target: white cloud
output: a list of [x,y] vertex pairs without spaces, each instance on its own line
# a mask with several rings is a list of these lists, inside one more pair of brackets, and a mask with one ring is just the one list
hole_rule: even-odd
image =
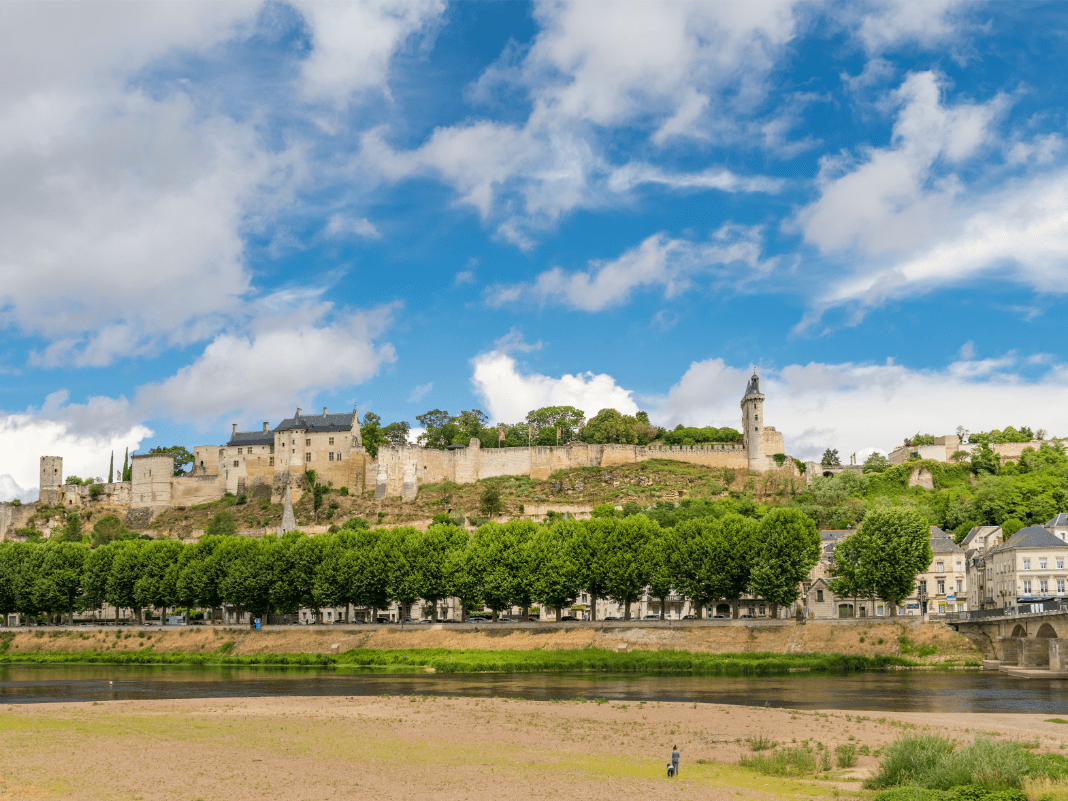
[[374,376],[382,365],[395,362],[396,354],[392,344],[376,342],[392,322],[395,306],[385,306],[369,312],[338,313],[332,322],[322,325],[308,324],[260,330],[251,335],[223,334],[216,337],[196,360],[162,382],[142,386],[133,403],[144,417],[166,416],[180,422],[192,422],[207,426],[229,412],[256,417],[276,416],[318,392],[361,383]]
[[131,421],[131,410],[124,399],[91,398],[84,404],[69,404],[65,390],[50,394],[41,408],[13,414],[0,415],[0,501],[17,497],[24,501],[36,500],[39,481],[39,457],[43,455],[63,456],[64,476],[99,477],[106,479],[111,452],[116,452],[116,471],[120,471],[125,448],[136,451],[144,439],[152,436],[153,432],[143,425]]
[[948,42],[952,43],[959,39],[964,26],[963,15],[957,11],[967,6],[963,0],[885,0],[866,6],[846,6],[847,14],[851,9],[860,16],[856,32],[869,54],[876,54],[905,43],[914,43],[929,49]]
[[486,291],[486,300],[493,307],[524,301],[561,304],[579,310],[594,312],[625,303],[636,289],[663,286],[665,297],[670,298],[689,288],[700,275],[711,275],[735,286],[768,274],[777,263],[776,259],[761,259],[762,239],[759,229],[727,224],[715,232],[708,242],[669,238],[665,233],[655,234],[613,260],[591,262],[591,270],[568,272],[558,267],[540,273],[532,283],[490,286]]
[[302,88],[309,98],[330,101],[339,106],[345,106],[354,94],[369,91],[388,92],[388,74],[392,58],[413,35],[429,30],[444,12],[445,0],[360,0],[353,2],[320,2],[316,0],[290,0],[299,9],[310,29],[313,50],[301,67]]
[[413,390],[408,399],[409,404],[417,402],[433,389],[433,382],[426,383],[428,384],[418,386]]
[[[764,416],[767,423],[783,433],[788,454],[804,459],[816,459],[829,447],[865,456],[876,450],[887,452],[915,433],[952,434],[960,424],[973,431],[1023,424],[1068,436],[1068,415],[1061,400],[1068,389],[1068,367],[1052,363],[1039,377],[1028,377],[1031,361],[1010,353],[995,359],[977,361],[964,358],[939,369],[913,369],[888,361],[883,364],[796,364],[777,369],[760,369],[762,391],[765,395]],[[739,403],[751,370],[729,366],[720,358],[693,363],[677,384],[656,405],[653,420],[662,425],[740,425]]]
[[394,151],[381,129],[365,136],[360,161],[368,174],[395,181],[417,175],[434,174],[457,191],[459,202],[475,207],[484,220],[493,220],[499,237],[527,250],[533,246],[532,236],[575,208],[597,208],[622,202],[624,194],[640,184],[653,183],[676,189],[718,189],[724,191],[775,191],[780,183],[768,178],[739,176],[719,166],[680,175],[644,163],[613,165],[603,152],[602,139],[613,128],[626,127],[644,132],[655,147],[676,139],[737,138],[765,95],[767,75],[796,30],[793,0],[744,4],[718,3],[583,2],[538,4],[535,15],[541,29],[527,53],[517,60],[515,47],[507,48],[499,63],[485,72],[469,96],[477,100],[495,97],[498,89],[526,91],[532,106],[527,120],[518,124],[479,119],[436,129],[418,149]]
[[472,381],[476,394],[483,400],[487,412],[494,423],[512,423],[524,419],[531,410],[550,405],[570,405],[585,411],[588,418],[605,408],[614,408],[626,414],[632,414],[639,410],[631,392],[619,386],[611,376],[589,372],[574,375],[566,374],[558,378],[521,371],[514,357],[498,349],[478,355],[472,360],[473,370]]
[[456,272],[454,279],[454,286],[462,286],[475,282],[475,271],[467,270]]
[[376,227],[368,219],[350,217],[340,213],[336,213],[330,217],[324,230],[325,235],[332,238],[338,238],[353,235],[369,239],[380,239],[381,235]]
[[[1011,142],[1000,139],[994,127],[1009,103],[1001,94],[984,103],[961,102],[952,106],[943,100],[940,79],[932,73],[911,74],[892,96],[899,109],[890,145],[852,157],[848,155],[824,159],[820,175],[821,197],[796,215],[805,239],[829,258],[813,288],[814,308],[800,327],[811,325],[828,307],[853,306],[857,320],[866,308],[896,298],[956,285],[985,272],[1048,293],[1063,293],[1068,277],[1068,170],[1057,159],[1060,137]],[[1035,158],[1023,171],[1007,172],[1023,150]],[[970,176],[980,158],[987,162],[978,179]],[[834,271],[833,262],[841,263],[841,272]]]
[[0,171],[5,177],[0,193],[0,324],[50,342],[30,359],[38,366],[103,366],[122,356],[151,352],[163,346],[187,344],[210,336],[247,293],[250,281],[243,259],[243,230],[252,214],[265,211],[299,171],[298,151],[268,152],[253,128],[199,107],[184,91],[144,92],[133,77],[156,59],[178,51],[202,51],[246,34],[258,11],[258,4],[220,3],[55,6],[29,3],[4,7],[5,25],[0,26],[0,71],[6,76],[0,93]]

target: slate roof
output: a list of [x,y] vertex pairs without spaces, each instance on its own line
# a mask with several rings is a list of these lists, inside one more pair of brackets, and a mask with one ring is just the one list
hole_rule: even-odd
[[1068,526],[1068,513],[1060,513],[1044,525],[1047,527],[1063,527]]
[[310,432],[347,432],[353,429],[354,412],[346,412],[321,415],[295,415],[282,421],[273,431],[303,430]]
[[1020,529],[1006,542],[996,550],[1015,548],[1047,548],[1051,547],[1068,548],[1068,544],[1042,526],[1035,525]]
[[936,526],[930,526],[930,534],[932,538],[951,538],[949,534],[943,530]]
[[933,553],[963,553],[963,549],[947,537],[931,537],[931,548]]
[[260,430],[261,431],[243,432],[236,432],[227,443],[227,446],[274,445],[274,436],[273,432]]
[[851,528],[846,530],[824,530],[820,532],[821,541],[837,541],[854,532]]

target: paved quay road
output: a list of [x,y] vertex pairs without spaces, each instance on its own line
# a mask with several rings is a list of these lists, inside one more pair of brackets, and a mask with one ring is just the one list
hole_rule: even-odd
[[1019,680],[994,672],[962,671],[897,671],[827,675],[798,674],[775,677],[633,676],[610,675],[496,674],[429,675],[330,669],[207,666],[0,665],[0,705],[115,700],[295,696],[410,695],[522,698],[532,700],[605,698],[616,701],[670,701],[732,704],[803,709],[831,709],[900,712],[1015,712],[1060,715],[1068,714],[1068,682],[1053,680]]

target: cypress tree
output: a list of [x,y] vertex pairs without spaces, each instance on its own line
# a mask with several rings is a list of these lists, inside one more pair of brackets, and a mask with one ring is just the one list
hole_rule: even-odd
[[109,464],[108,483],[113,483],[114,454],[113,450],[112,450]]
[[129,450],[127,445],[125,456],[124,454],[124,461],[121,480],[125,482],[131,480],[130,471],[128,467],[129,455]]

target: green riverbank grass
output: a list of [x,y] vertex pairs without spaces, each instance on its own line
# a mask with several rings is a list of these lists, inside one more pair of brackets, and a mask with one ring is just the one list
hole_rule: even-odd
[[210,654],[150,651],[124,652],[79,651],[0,654],[0,664],[99,664],[122,665],[182,664],[191,665],[346,667],[408,670],[423,669],[441,673],[516,673],[539,672],[577,673],[591,672],[749,676],[778,675],[796,672],[848,673],[917,665],[913,661],[898,657],[876,657],[830,654],[790,654],[752,653],[716,654],[675,651],[648,651],[616,652],[592,647],[572,650],[504,650],[400,649],[394,650],[354,649],[338,654],[275,654],[233,655],[224,647]]

